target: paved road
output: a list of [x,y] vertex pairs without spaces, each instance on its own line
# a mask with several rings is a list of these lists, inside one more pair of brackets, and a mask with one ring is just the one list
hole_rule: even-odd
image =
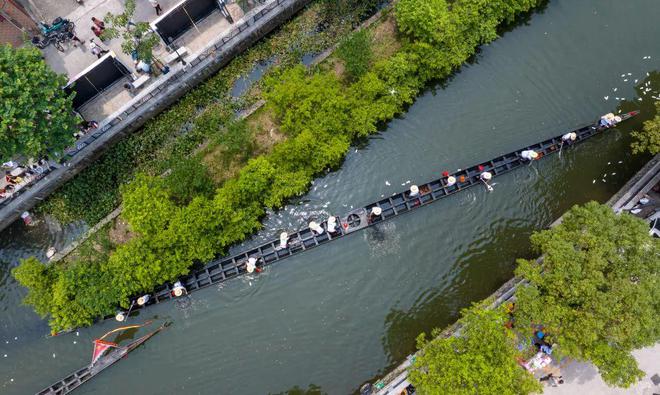
[[633,352],[641,369],[646,372],[646,376],[635,385],[630,388],[622,389],[609,387],[604,383],[595,367],[590,364],[573,362],[567,365],[562,371],[565,383],[557,387],[552,387],[546,386],[543,394],[554,395],[573,395],[577,394],[584,395],[617,395],[624,394],[647,395],[660,394],[660,384],[656,385],[651,381],[651,377],[655,375],[660,375],[660,342],[653,347],[646,348]]

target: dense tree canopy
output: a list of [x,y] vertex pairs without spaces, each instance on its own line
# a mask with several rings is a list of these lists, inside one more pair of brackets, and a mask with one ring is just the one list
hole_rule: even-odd
[[584,206],[575,206],[565,215],[561,224],[554,228],[536,233],[532,237],[533,246],[543,255],[543,263],[539,266],[535,261],[521,260],[515,273],[530,282],[517,291],[516,321],[519,328],[535,324],[543,324],[552,341],[559,345],[559,353],[580,360],[588,360],[594,363],[607,383],[619,386],[628,386],[639,378],[641,373],[629,351],[660,341],[660,290],[658,277],[660,270],[660,243],[648,235],[648,224],[628,214],[615,214],[610,207],[592,202]]
[[516,360],[519,355],[515,348],[516,336],[504,326],[509,317],[503,309],[489,310],[475,306],[463,311],[463,316],[459,321],[462,326],[457,335],[448,337],[439,337],[439,331],[433,331],[434,340],[427,341],[422,333],[418,339],[418,353],[409,375],[410,381],[421,394],[464,395],[478,394],[482,395],[525,394],[540,390],[540,386],[534,377],[519,365]]
[[36,158],[49,152],[60,152],[73,142],[73,132],[77,121],[72,109],[72,96],[68,96],[62,88],[67,84],[66,76],[55,74],[44,61],[41,53],[35,47],[15,48],[8,45],[0,45],[0,160],[5,161],[19,155]]
[[631,134],[634,139],[633,143],[631,145],[633,153],[642,153],[646,152],[654,155],[660,152],[660,101],[656,101],[655,105],[656,107],[656,114],[654,118],[644,122],[643,129],[642,131],[633,131]]

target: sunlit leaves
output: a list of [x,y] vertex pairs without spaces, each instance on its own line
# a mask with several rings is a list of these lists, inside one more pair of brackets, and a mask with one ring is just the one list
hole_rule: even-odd
[[634,131],[630,133],[634,140],[631,144],[633,153],[642,153],[646,152],[654,155],[660,152],[660,101],[656,101],[655,105],[656,107],[656,116],[652,119],[645,121],[643,127],[643,131]]
[[34,47],[14,48],[8,45],[0,45],[0,161],[10,160],[20,155],[30,158],[38,158],[42,155],[60,153],[74,141],[73,135],[77,121],[72,109],[72,96],[67,95],[62,88],[67,84],[67,78],[63,75],[58,75],[44,62],[42,54]]
[[417,390],[423,394],[453,395],[492,394],[526,394],[540,390],[540,386],[534,377],[515,362],[519,355],[515,347],[515,335],[504,326],[508,318],[503,309],[489,310],[477,306],[463,311],[460,322],[462,326],[456,336],[438,337],[439,331],[434,331],[432,340],[427,340],[423,334],[418,338],[418,352],[408,377]]
[[660,340],[660,288],[657,283],[660,270],[660,246],[657,239],[650,238],[646,223],[628,214],[614,214],[609,207],[592,202],[582,207],[577,206],[564,216],[562,224],[550,230],[534,233],[532,243],[543,256],[543,262],[541,266],[532,261],[520,260],[516,273],[529,281],[529,285],[518,289],[517,322],[524,327],[534,324],[544,324],[553,342],[559,344],[559,353],[582,360],[590,360],[599,368],[605,381],[611,384],[627,386],[636,380],[639,374],[635,363],[628,355],[631,350],[652,344]]

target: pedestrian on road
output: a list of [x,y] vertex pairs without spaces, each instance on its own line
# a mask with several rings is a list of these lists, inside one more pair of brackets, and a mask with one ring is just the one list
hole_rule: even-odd
[[105,54],[109,52],[108,50],[105,50],[101,48],[98,44],[94,42],[94,39],[90,39],[90,49],[92,54],[96,55],[99,59]]
[[105,29],[105,25],[103,21],[98,19],[94,17],[91,18],[93,25],[91,26],[91,30],[93,31],[96,36],[100,38],[103,33]]
[[95,26],[96,26],[100,29],[103,30],[105,29],[105,25],[103,21],[94,17],[91,18],[91,19]]
[[162,13],[162,9],[160,5],[157,0],[149,0],[150,3],[154,8],[156,12],[157,16],[161,14]]
[[96,37],[102,38],[101,37],[103,30],[97,26],[92,26],[91,29]]

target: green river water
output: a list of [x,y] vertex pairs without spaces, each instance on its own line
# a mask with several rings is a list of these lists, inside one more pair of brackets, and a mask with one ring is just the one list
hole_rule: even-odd
[[[79,390],[79,394],[268,394],[313,384],[329,394],[348,394],[402,361],[414,348],[414,339],[420,332],[454,322],[460,309],[486,296],[511,277],[516,257],[533,257],[528,238],[533,230],[544,228],[572,205],[592,200],[606,201],[649,158],[629,154],[629,131],[650,115],[654,95],[659,98],[657,74],[646,74],[660,68],[660,0],[552,0],[547,7],[481,51],[474,63],[465,66],[444,86],[428,90],[402,115],[366,145],[352,149],[341,169],[315,181],[309,194],[266,219],[266,228],[242,247],[274,237],[280,229],[303,226],[312,215],[340,214],[408,187],[438,177],[441,172],[468,166],[567,131],[612,110],[642,108],[643,116],[578,146],[496,179],[492,194],[478,187],[271,266],[258,276],[246,277],[193,294],[187,303],[168,303],[146,310],[134,323],[155,316],[173,321],[172,326]],[[61,228],[45,221],[28,230],[18,222],[0,235],[0,394],[32,394],[90,361],[92,339],[117,325],[110,321],[59,338],[45,338],[48,326],[20,301],[24,292],[8,274],[19,258],[34,254],[42,256],[50,245],[60,246],[80,232],[80,227]],[[634,86],[655,79],[653,89],[639,98]]]

